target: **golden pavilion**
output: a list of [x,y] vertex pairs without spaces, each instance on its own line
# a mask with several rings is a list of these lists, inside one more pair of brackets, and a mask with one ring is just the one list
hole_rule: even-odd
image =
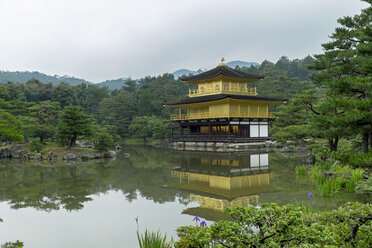
[[[172,141],[201,142],[226,142],[233,143],[259,141],[267,140],[269,136],[269,122],[275,118],[269,112],[269,105],[274,104],[283,103],[285,100],[257,96],[256,87],[249,87],[252,83],[263,79],[264,76],[247,73],[232,69],[225,64],[221,62],[216,68],[193,76],[180,78],[184,82],[196,85],[197,89],[190,89],[187,98],[179,101],[164,103],[164,106],[178,108],[178,114],[172,115],[170,119],[174,122],[170,127],[172,130]],[[173,135],[175,129],[179,130],[178,135]]]

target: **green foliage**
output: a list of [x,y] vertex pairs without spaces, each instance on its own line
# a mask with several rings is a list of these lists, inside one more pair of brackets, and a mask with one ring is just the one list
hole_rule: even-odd
[[350,151],[346,151],[344,152],[336,153],[332,153],[332,157],[337,160],[341,161],[344,164],[348,164],[353,167],[372,168],[372,151],[366,154],[364,153],[357,153]]
[[296,169],[296,174],[299,175],[303,175],[301,176],[306,175],[307,171],[307,170],[306,166],[297,166]]
[[[356,187],[357,183],[362,180],[362,176],[365,170],[359,169],[351,169],[350,167],[338,165],[330,167],[328,163],[321,163],[322,166],[316,165],[311,168],[310,173],[311,180],[317,187],[319,194],[324,197],[328,197],[339,191],[343,189],[347,192],[354,192]],[[326,169],[330,169],[330,172],[334,174],[326,177],[324,173]]]
[[369,192],[369,193],[372,192],[372,177],[367,178],[369,179],[364,180],[360,180],[357,184],[355,189],[356,191]]
[[149,117],[145,116],[138,116],[133,119],[128,129],[131,135],[136,138],[142,138],[144,142],[145,143],[146,143],[146,139],[147,137],[151,137],[151,129],[149,125]]
[[21,125],[21,124],[14,116],[2,109],[0,109],[0,140],[7,141],[22,141],[23,139],[23,135],[20,129]]
[[163,236],[160,232],[160,231],[155,232],[157,233],[151,232],[146,230],[145,233],[140,235],[138,231],[137,232],[137,237],[139,245],[140,248],[164,248],[171,247],[171,244],[166,242],[166,235]]
[[175,242],[175,247],[289,247],[322,247],[326,246],[331,247],[353,247],[354,244],[358,244],[358,247],[371,247],[372,241],[368,235],[371,227],[372,212],[372,208],[371,204],[349,203],[344,207],[328,212],[317,214],[307,214],[303,207],[296,207],[292,205],[279,206],[275,204],[262,204],[257,207],[252,206],[246,208],[240,207],[227,210],[234,221],[219,221],[214,223],[209,227],[200,227],[196,226],[182,227],[177,230],[180,239]]
[[128,128],[132,120],[136,115],[137,111],[136,101],[136,97],[134,93],[128,92],[122,90],[116,92],[114,96],[112,93],[110,98],[105,98],[100,102],[97,115],[97,119],[101,125],[110,125],[115,127],[115,133],[119,135],[123,138],[128,137],[129,133]]
[[24,247],[24,243],[20,241],[17,240],[16,242],[8,242],[4,244],[1,245],[1,248],[22,248]]
[[28,137],[39,137],[40,143],[44,143],[45,139],[51,138],[55,134],[56,129],[58,114],[60,110],[60,106],[58,102],[43,101],[36,104],[34,103],[29,105],[25,104],[12,102],[12,109],[16,108],[21,106],[22,110],[17,113],[23,124],[22,127],[24,134]]
[[94,147],[97,151],[106,151],[113,147],[114,147],[114,140],[113,136],[109,133],[106,131],[104,130],[100,132],[96,132],[93,139]]
[[369,6],[361,11],[361,13],[352,17],[347,16],[337,20],[340,25],[330,37],[331,41],[322,45],[324,53],[319,55],[315,55],[316,60],[309,68],[314,69],[320,72],[312,75],[312,79],[318,84],[326,89],[323,105],[328,107],[335,114],[327,116],[319,115],[319,121],[332,123],[331,127],[336,127],[336,131],[339,136],[347,134],[350,135],[361,134],[362,140],[362,152],[368,153],[368,136],[372,129],[372,102],[369,100],[372,93],[372,80],[371,76],[372,70],[371,61],[372,55],[372,51],[370,43],[372,39],[371,25],[372,19],[372,2],[368,0]]
[[59,119],[59,123],[57,127],[57,132],[56,136],[59,141],[63,146],[68,144],[68,148],[72,147],[78,137],[89,137],[93,134],[91,118],[89,115],[83,113],[83,109],[78,106],[67,106],[61,113]]
[[166,120],[168,119],[163,119],[153,116],[149,118],[149,123],[148,123],[151,129],[152,137],[156,139],[160,139],[163,140],[168,137],[169,137],[169,130],[166,128],[170,125],[170,121]]
[[142,138],[145,144],[146,142],[146,138],[152,137],[156,139],[162,139],[162,140],[168,137],[169,133],[168,129],[167,131],[167,126],[170,124],[168,120],[165,120],[158,117],[152,116],[151,117],[145,116],[136,116],[132,121],[128,129],[132,137],[138,138]]
[[313,221],[317,222],[321,225],[325,226],[329,226],[332,230],[331,236],[333,245],[337,247],[372,247],[372,238],[370,234],[370,231],[372,227],[372,208],[371,204],[363,204],[355,202],[355,203],[349,202],[345,206],[338,209],[313,215]]
[[45,147],[42,143],[41,144],[39,140],[33,139],[32,139],[29,145],[30,150],[33,152],[38,152],[38,153]]

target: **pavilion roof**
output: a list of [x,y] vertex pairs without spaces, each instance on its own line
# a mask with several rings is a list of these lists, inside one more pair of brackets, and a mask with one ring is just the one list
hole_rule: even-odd
[[250,79],[250,80],[254,79],[258,80],[264,78],[265,77],[260,75],[247,73],[241,71],[235,70],[225,65],[220,65],[210,70],[199,74],[187,77],[183,77],[179,79],[185,82],[190,82],[200,80],[207,79],[215,77],[219,75],[223,75],[229,77],[241,79]]
[[284,99],[270,98],[262,97],[245,95],[227,94],[213,94],[215,95],[211,95],[196,97],[189,97],[179,101],[167,102],[161,103],[164,105],[177,105],[190,104],[197,103],[214,101],[221,100],[227,98],[235,99],[240,100],[262,101],[277,102],[284,102],[288,100]]

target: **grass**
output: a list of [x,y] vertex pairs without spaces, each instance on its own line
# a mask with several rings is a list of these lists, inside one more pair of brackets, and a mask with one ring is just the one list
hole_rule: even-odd
[[42,155],[47,155],[48,152],[51,151],[58,157],[62,157],[67,154],[70,153],[75,155],[79,155],[83,152],[95,153],[96,151],[92,148],[84,148],[72,147],[71,149],[67,149],[67,147],[63,147],[55,145],[46,145],[41,151]]
[[322,170],[319,166],[313,166],[310,170],[310,175],[311,181],[317,185],[318,185],[322,184],[325,180],[324,174]]
[[307,170],[306,166],[297,166],[296,169],[296,174],[298,175],[302,175],[302,176],[306,175],[307,171]]
[[360,169],[351,169],[350,167],[338,165],[330,168],[331,172],[335,174],[329,178],[325,178],[324,171],[328,166],[315,166],[310,169],[310,177],[312,182],[317,186],[318,192],[320,196],[328,197],[341,190],[341,189],[345,189],[345,191],[350,193],[355,192],[356,185],[362,178],[364,170]]
[[346,191],[350,193],[355,192],[355,189],[357,184],[361,179],[362,181],[362,176],[364,172],[364,170],[360,169],[356,169],[351,172],[351,177],[346,180],[345,183],[345,187]]
[[320,179],[317,184],[317,188],[320,196],[327,197],[328,197],[341,190],[343,183],[343,179],[339,177],[335,177],[337,178],[332,178],[324,179],[321,183]]
[[138,231],[137,230],[137,235],[139,246],[141,248],[164,248],[171,247],[171,244],[166,242],[166,235],[162,236],[162,235],[158,230],[155,234],[155,232],[151,232],[146,230],[144,234],[140,235]]

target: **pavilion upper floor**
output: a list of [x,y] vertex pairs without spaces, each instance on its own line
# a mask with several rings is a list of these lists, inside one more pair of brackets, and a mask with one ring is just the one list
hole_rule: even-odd
[[181,101],[164,103],[165,106],[178,108],[178,113],[171,116],[171,120],[175,121],[186,120],[210,119],[221,118],[257,118],[274,119],[273,115],[269,113],[269,105],[272,104],[281,103],[285,100],[259,97],[255,96],[246,96],[230,94],[217,94],[215,95],[187,98]]

